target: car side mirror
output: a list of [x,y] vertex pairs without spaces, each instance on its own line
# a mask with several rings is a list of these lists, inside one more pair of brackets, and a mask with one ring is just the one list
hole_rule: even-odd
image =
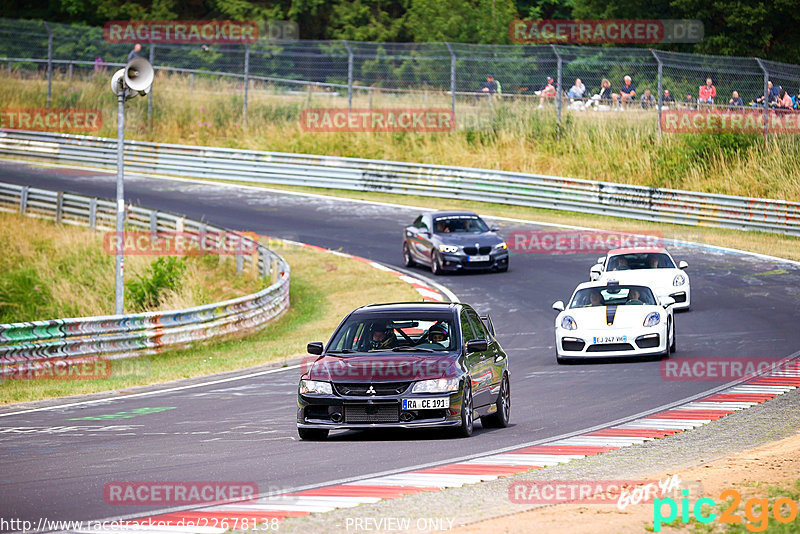
[[565,310],[565,305],[563,301],[560,300],[553,303],[552,306],[553,309],[559,312],[561,312]]
[[670,297],[662,297],[660,300],[661,305],[666,309],[670,306],[674,305],[676,302],[674,298]]
[[493,226],[491,226],[490,229],[491,232],[497,232],[499,229],[499,227],[495,225]]
[[683,270],[689,267],[688,263],[685,261],[680,261],[678,265],[679,269]]
[[314,355],[321,355],[323,352],[323,342],[310,342],[307,346],[307,353]]
[[598,264],[595,265],[590,268],[590,279],[591,281],[595,281],[599,279],[603,271],[603,269],[602,265]]
[[603,264],[605,261],[605,256],[598,258],[599,259],[595,262],[598,264]]
[[468,355],[469,353],[482,352],[488,350],[488,342],[484,339],[474,339],[467,342],[466,348]]

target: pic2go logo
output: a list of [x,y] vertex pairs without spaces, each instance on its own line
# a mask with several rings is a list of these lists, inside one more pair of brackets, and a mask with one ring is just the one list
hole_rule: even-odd
[[[712,498],[700,498],[691,506],[688,498],[689,490],[685,488],[682,492],[684,498],[680,499],[680,520],[683,524],[690,522],[690,513],[697,522],[707,524],[717,520],[721,523],[729,523],[738,524],[742,523],[742,517],[734,514],[742,501],[740,493],[733,489],[728,489],[721,492],[719,501],[726,501],[732,499],[726,508],[718,515],[710,510],[718,505]],[[745,517],[747,521],[745,528],[751,532],[764,532],[768,527],[770,516],[769,500],[765,498],[751,498],[745,502]],[[669,498],[658,499],[654,499],[654,532],[660,532],[662,525],[671,523],[678,518],[679,506],[675,499]],[[780,523],[787,524],[795,520],[798,515],[798,503],[787,497],[782,497],[775,500],[772,506],[772,517]],[[664,513],[665,506],[668,511],[666,517]],[[704,510],[703,505],[709,506]]]

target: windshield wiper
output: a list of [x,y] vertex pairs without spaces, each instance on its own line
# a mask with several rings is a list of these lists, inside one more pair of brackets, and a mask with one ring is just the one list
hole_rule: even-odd
[[404,346],[398,346],[391,349],[391,350],[395,352],[410,351],[433,352],[435,351],[432,349],[424,348],[420,347]]
[[330,354],[349,354],[359,352],[354,350],[348,349],[343,349],[341,350],[331,350],[327,351],[329,355]]

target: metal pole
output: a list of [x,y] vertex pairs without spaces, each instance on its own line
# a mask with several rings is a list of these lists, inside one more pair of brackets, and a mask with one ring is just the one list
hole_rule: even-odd
[[348,53],[348,113],[352,108],[352,99],[353,77],[353,53],[346,39],[343,43]]
[[126,90],[121,90],[117,96],[118,104],[118,112],[117,117],[118,125],[117,148],[117,169],[116,192],[116,241],[117,245],[115,275],[115,314],[119,315],[124,313],[124,283],[123,279],[124,263],[124,236],[123,238],[125,209],[124,196],[123,171],[124,167],[124,103]]
[[244,77],[244,92],[243,115],[242,122],[243,126],[246,126],[247,118],[248,91],[249,81],[249,58],[250,54],[249,45],[245,44]]
[[[148,96],[147,118],[148,124],[148,128],[152,128],[152,111],[153,91],[151,86]],[[151,43],[149,53],[149,60],[151,65],[154,65],[154,57],[155,45]]]
[[46,29],[48,33],[48,50],[47,73],[47,95],[46,108],[49,109],[51,105],[52,83],[52,70],[53,48],[53,35],[46,21],[43,21],[43,24]]
[[556,97],[557,115],[557,123],[561,126],[562,96],[562,59],[555,45],[551,45],[553,51],[557,58],[557,93]]
[[663,64],[655,50],[651,49],[652,54],[658,63],[658,98],[657,102],[658,120],[658,127],[657,129],[659,138],[662,134],[662,124],[661,120],[662,118],[663,96]]
[[451,101],[451,111],[454,117],[455,115],[456,85],[456,56],[449,42],[445,42],[451,57],[450,72],[450,79]]
[[764,110],[764,134],[765,144],[768,140],[769,109],[769,89],[768,85],[769,81],[769,74],[761,59],[756,57],[755,59],[764,74],[763,86],[764,94],[763,104]]

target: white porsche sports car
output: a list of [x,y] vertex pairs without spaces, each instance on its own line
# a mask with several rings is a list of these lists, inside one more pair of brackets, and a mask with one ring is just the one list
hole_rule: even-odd
[[624,248],[609,251],[607,255],[598,259],[597,263],[590,270],[590,280],[597,281],[617,280],[620,284],[639,284],[651,287],[654,291],[657,297],[671,297],[675,300],[674,310],[689,310],[691,302],[691,293],[689,276],[684,272],[688,265],[685,261],[675,262],[671,255],[663,248]]
[[623,284],[616,281],[582,283],[575,289],[567,308],[561,300],[554,303],[552,308],[560,312],[555,321],[556,354],[558,363],[587,358],[667,356],[676,350],[675,329],[673,311],[674,299],[667,297],[657,298],[650,286],[635,284]]

